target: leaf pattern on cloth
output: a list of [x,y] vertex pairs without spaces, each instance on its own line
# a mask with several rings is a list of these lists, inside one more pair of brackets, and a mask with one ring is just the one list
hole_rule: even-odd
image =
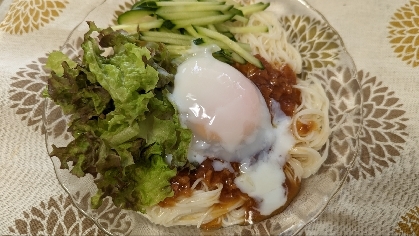
[[45,131],[42,125],[42,117],[44,112],[45,100],[42,96],[42,93],[45,88],[47,78],[44,72],[43,66],[46,61],[46,57],[41,57],[25,67],[27,68],[21,68],[11,80],[9,95],[9,99],[12,105],[10,107],[15,110],[15,113],[21,117],[21,120],[26,122],[27,126],[32,126],[35,131],[41,131],[42,135]]
[[0,30],[7,32],[11,34],[22,34],[31,32],[39,29],[55,19],[65,9],[68,2],[67,0],[13,0],[9,10],[5,18],[0,24]]
[[[104,231],[97,227],[91,219],[82,214],[73,204],[72,199],[68,196],[61,195],[57,197],[52,197],[46,202],[42,202],[37,206],[32,207],[31,209],[22,213],[23,217],[15,220],[14,225],[9,227],[9,232],[13,234],[26,235],[106,235]],[[132,226],[130,217],[114,206],[109,199],[105,199],[103,206],[96,210],[92,210],[98,218],[100,223],[111,233],[115,235],[124,235],[130,232]],[[74,200],[82,204],[90,199],[90,193],[82,196],[79,192]]]
[[341,180],[346,173],[342,170],[350,167],[359,144],[356,138],[361,127],[361,109],[359,105],[361,102],[361,89],[357,77],[352,74],[349,68],[341,67],[336,68],[328,68],[321,72],[312,75],[322,82],[324,88],[327,96],[330,100],[329,117],[330,124],[333,132],[329,139],[330,141],[329,150],[322,150],[328,152],[328,157],[323,164],[318,173],[330,172],[334,181]]
[[404,144],[408,136],[405,123],[409,120],[405,116],[406,111],[403,109],[403,105],[393,91],[374,76],[371,76],[370,73],[360,70],[357,75],[361,79],[363,102],[363,126],[360,138],[360,146],[361,150],[360,157],[356,159],[354,166],[350,171],[350,179],[365,179],[368,177],[374,177],[384,169],[389,168],[391,164],[395,163],[401,152],[404,148]]
[[416,206],[408,211],[405,215],[400,217],[402,220],[398,222],[398,226],[395,230],[395,232],[400,234],[415,235],[419,235],[419,206]]
[[[53,107],[50,106],[46,107],[45,100],[43,96],[43,92],[46,88],[46,83],[49,72],[44,68],[47,58],[47,54],[33,61],[25,67],[20,69],[15,76],[11,78],[10,88],[8,92],[11,103],[10,108],[14,109],[16,114],[21,117],[21,120],[25,122],[27,126],[32,127],[34,131],[43,133],[44,135],[46,131],[50,135],[52,134],[55,138],[63,135],[67,135],[66,139],[70,138],[66,132],[67,127],[61,109],[55,106]],[[68,44],[63,47],[63,52],[71,58],[76,58],[81,55],[81,51],[75,49],[74,45],[79,45],[82,41],[81,37],[76,40]],[[45,130],[42,120],[45,112],[46,115],[46,119],[55,124],[53,129]]]
[[287,33],[289,42],[296,47],[296,48],[300,53],[303,60],[303,65],[304,71],[312,71],[315,69],[324,68],[328,66],[335,66],[340,54],[343,52],[343,46],[338,39],[338,35],[330,29],[330,28],[325,22],[305,16],[297,16],[293,15],[291,16],[283,17],[279,19]]
[[390,21],[388,27],[390,44],[394,51],[401,60],[414,67],[419,66],[419,0],[412,0],[406,4],[395,12]]

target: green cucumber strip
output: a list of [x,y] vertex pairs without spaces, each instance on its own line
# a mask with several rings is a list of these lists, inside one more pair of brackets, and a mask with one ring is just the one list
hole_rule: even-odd
[[[218,45],[221,49],[227,50],[231,50],[231,47],[225,43],[218,40],[207,37],[202,35],[203,36],[199,36],[204,40],[204,44],[202,45],[209,45],[214,44]],[[246,51],[250,53],[252,51],[249,44],[238,42],[234,42],[237,44]]]
[[243,16],[237,15],[235,15],[232,19],[242,22],[243,24],[247,24],[249,20],[249,19]]
[[217,40],[212,39],[205,36],[202,36],[202,40],[205,42],[199,45],[202,46],[207,46],[212,45],[214,44],[218,46],[222,49],[226,50],[230,50],[230,47],[226,44]]
[[226,50],[224,49],[221,50],[213,53],[213,55],[214,57],[219,60],[229,64],[232,64],[233,61],[235,61],[241,64],[245,64],[246,62],[246,60],[233,51],[232,51],[229,49]]
[[213,53],[212,54],[213,57],[218,60],[228,64],[232,64],[233,59],[232,59],[231,55],[231,51],[221,50],[220,50]]
[[231,32],[224,32],[226,33],[221,33],[226,36],[234,41],[235,41],[234,36]]
[[175,12],[167,13],[167,12],[156,14],[160,17],[166,20],[175,20],[188,19],[192,19],[200,17],[214,16],[218,15],[222,15],[223,14],[219,11],[204,11],[202,12],[187,12],[189,13],[181,12]]
[[179,31],[177,30],[171,30],[167,28],[163,27],[160,28],[156,30],[159,32],[166,32],[175,33],[179,34]]
[[156,0],[142,0],[144,1],[139,1],[132,5],[131,10],[145,9],[154,10],[158,8],[156,4]]
[[180,56],[186,54],[187,52],[191,47],[190,46],[174,45],[166,45],[166,49],[173,55],[177,55]]
[[250,53],[252,50],[249,44],[246,43],[236,42],[239,46],[245,50]]
[[[225,49],[230,49],[230,47],[226,44],[222,42],[215,40],[205,36],[206,35],[201,35],[191,26],[186,26],[185,29],[189,35],[193,36],[195,38],[202,38],[204,42],[205,43],[200,45],[208,45],[215,44],[219,46],[220,48]],[[251,52],[252,51],[250,45],[245,43],[237,42],[237,44],[245,50],[249,52]]]
[[198,45],[199,45],[204,43],[204,40],[202,38],[198,38],[193,40],[193,44]]
[[225,44],[216,40],[211,39],[203,35],[198,34],[195,29],[191,26],[186,26],[185,29],[189,35],[190,35],[197,39],[199,38],[205,43],[200,44],[201,46],[206,45],[210,45],[214,44],[219,46],[220,48],[225,49],[229,49],[229,47]]
[[167,29],[171,30],[173,29],[175,25],[169,20],[165,20],[163,24],[162,25],[163,28],[167,28]]
[[197,38],[201,37],[192,26],[189,25],[189,26],[184,27],[184,28],[188,34],[196,38]]
[[185,2],[167,1],[162,1],[160,2],[156,2],[156,5],[160,7],[166,7],[183,6],[189,6],[198,7],[198,8],[205,5],[223,5],[226,3],[224,2]]
[[252,14],[256,12],[262,11],[269,7],[270,3],[264,3],[260,2],[255,4],[243,6],[241,7],[237,7],[238,10],[241,10],[244,16]]
[[[229,32],[229,27],[223,23],[219,23],[221,24],[216,24],[214,25],[218,32],[224,33],[225,32]],[[234,20],[235,15],[233,18]]]
[[234,7],[232,8],[228,11],[228,12],[235,15],[243,16],[243,12],[235,7]]
[[136,33],[138,28],[139,31],[147,31],[151,29],[158,28],[160,28],[164,21],[163,19],[158,19],[153,21],[136,24],[127,24],[112,26],[111,28],[114,30],[124,30],[128,32],[129,33]]
[[196,38],[195,37],[188,35],[184,35],[172,32],[168,32],[150,31],[145,31],[147,32],[142,32],[141,35],[144,36],[157,37],[164,38],[177,39],[189,41],[191,41]]
[[138,25],[139,30],[142,31],[147,31],[154,28],[160,28],[164,21],[165,20],[160,19],[156,19],[156,20],[148,22],[140,23]]
[[150,20],[146,18],[155,18],[149,15],[151,15],[155,11],[141,10],[132,10],[125,12],[119,16],[117,20],[118,24],[135,24],[147,21],[151,21]]
[[217,30],[214,25],[215,24],[209,24],[207,27],[212,30],[217,31]]
[[211,24],[215,24],[219,23],[224,22],[232,18],[234,16],[231,14],[226,14],[228,15],[213,16],[198,18],[191,20],[193,19],[183,20],[175,20],[171,22],[175,25],[174,29],[183,28],[190,25],[197,26],[207,25]]
[[232,50],[245,59],[245,60],[259,68],[264,68],[261,62],[255,57],[250,53],[244,49],[238,44],[230,39],[226,36],[216,31],[213,31],[203,27],[198,26],[194,26],[196,30],[199,34],[202,34],[208,37],[222,42],[228,45],[231,49]]
[[175,45],[179,45],[186,46],[191,45],[191,40],[187,40],[170,38],[165,38],[150,36],[140,36],[140,40],[152,42],[157,42],[169,44]]
[[175,45],[167,45],[166,48],[170,51],[185,51],[190,49],[191,47],[191,46]]
[[129,33],[136,33],[138,28],[138,24],[125,24],[123,25],[116,25],[111,27],[112,29],[116,31],[117,30],[123,30]]
[[269,31],[268,27],[266,26],[262,26],[262,25],[260,26],[253,26],[235,27],[231,27],[229,28],[230,32],[235,34],[244,33],[264,33]]
[[246,60],[235,52],[232,52],[231,56],[233,60],[241,64],[245,64],[246,62]]
[[181,6],[165,7],[161,7],[155,11],[155,14],[169,13],[174,12],[185,12],[183,13],[187,14],[190,12],[215,11],[227,11],[233,7],[232,5],[204,5],[199,7],[193,6]]

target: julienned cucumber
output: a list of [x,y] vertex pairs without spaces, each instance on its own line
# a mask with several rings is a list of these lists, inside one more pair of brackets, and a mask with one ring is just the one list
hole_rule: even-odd
[[164,22],[164,20],[162,19],[157,19],[153,21],[152,21],[134,24],[125,24],[117,25],[112,27],[113,30],[124,30],[128,32],[132,32],[133,33],[139,31],[148,31],[153,29],[160,28]]
[[118,24],[134,24],[144,22],[144,19],[151,18],[153,13],[153,11],[149,10],[131,10],[126,12],[125,12],[118,17]]
[[194,25],[193,26],[197,25],[201,26],[205,25],[216,24],[224,22],[232,18],[234,14],[225,14],[223,15],[202,17],[193,19],[189,19],[173,20],[172,22],[174,26],[174,29],[185,28],[183,27],[190,26]]
[[194,37],[187,35],[183,35],[175,33],[169,32],[148,31],[140,33],[140,39],[145,41],[160,42],[173,45],[187,46],[191,46],[191,41],[194,40]]
[[156,5],[160,7],[167,6],[171,7],[178,6],[193,6],[198,8],[202,6],[213,5],[225,5],[225,1],[210,1],[206,2],[192,1],[187,2],[175,1],[159,1],[161,2],[156,2]]
[[236,43],[224,35],[215,31],[202,27],[196,26],[195,29],[196,29],[198,33],[205,35],[210,38],[217,40],[226,44],[235,52],[242,57],[247,61],[252,64],[253,64],[259,68],[263,68],[263,64],[255,57],[250,53],[245,50]]
[[149,31],[148,31],[147,31],[139,33],[143,36],[147,36],[165,38],[170,38],[184,40],[190,41],[194,39],[195,39],[195,37],[188,35],[184,35],[176,33],[170,32]]
[[268,32],[269,30],[268,26],[246,26],[244,27],[230,27],[229,30],[232,33],[247,33],[264,32]]
[[166,20],[182,20],[193,19],[201,17],[214,16],[222,15],[223,13],[220,11],[205,11],[203,12],[191,12],[186,15],[185,14],[184,12],[170,12],[162,13],[158,14],[158,16]]
[[232,5],[207,5],[199,6],[199,7],[188,5],[184,5],[186,6],[167,6],[158,8],[155,12],[157,15],[163,13],[179,12],[183,12],[186,16],[191,12],[195,12],[214,11],[222,11],[224,12],[229,10],[234,6]]
[[265,9],[270,5],[265,3],[260,2],[255,4],[244,6],[236,8],[241,11],[245,17],[246,16],[249,15],[253,13],[265,10]]
[[236,42],[233,34],[241,33],[269,32],[268,26],[246,26],[250,15],[257,12],[262,11],[269,7],[269,3],[257,3],[243,6],[231,0],[140,0],[133,5],[132,9],[118,16],[118,25],[111,27],[116,30],[121,28],[129,33],[138,33],[141,40],[160,42],[168,45],[169,52],[174,55],[179,55],[187,51],[193,43],[202,45],[211,44],[216,44],[222,49],[215,56],[219,59],[230,63],[234,61],[241,63],[249,62],[261,68],[263,67],[261,62],[251,54],[250,45]]

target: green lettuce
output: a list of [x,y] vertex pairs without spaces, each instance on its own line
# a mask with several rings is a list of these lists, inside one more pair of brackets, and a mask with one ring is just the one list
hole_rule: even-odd
[[71,67],[73,68],[77,66],[77,63],[73,61],[66,55],[59,51],[55,51],[50,53],[47,61],[45,66],[50,69],[54,71],[58,76],[63,76],[64,70],[63,66],[62,68],[62,63],[65,62]]
[[[51,53],[46,64],[51,70],[47,88],[49,96],[56,104],[60,105],[66,114],[72,114],[69,129],[75,139],[65,147],[54,147],[51,156],[57,156],[61,162],[61,168],[70,168],[68,163],[72,162],[71,174],[81,177],[87,174],[94,175],[98,191],[91,200],[93,207],[99,207],[105,197],[111,196],[116,206],[143,212],[145,207],[154,205],[173,194],[169,180],[176,175],[177,169],[187,165],[186,155],[192,134],[190,130],[181,127],[176,109],[168,99],[169,89],[172,85],[176,68],[163,45],[141,41],[134,35],[129,35],[110,29],[99,29],[93,22],[88,22],[89,30],[85,35],[81,46],[84,52],[82,62],[78,64],[60,52]],[[105,48],[111,48],[112,53],[104,57],[103,53]],[[172,161],[169,165],[165,160],[167,155],[172,155]],[[94,32],[98,33],[97,39],[91,36]]]

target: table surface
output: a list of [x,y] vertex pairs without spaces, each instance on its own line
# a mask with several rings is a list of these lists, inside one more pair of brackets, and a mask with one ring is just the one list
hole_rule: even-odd
[[[306,0],[309,4],[318,10],[341,36],[356,65],[362,89],[363,105],[363,123],[360,139],[360,152],[352,168],[345,184],[321,215],[315,221],[304,228],[301,233],[308,235],[392,235],[396,234],[419,235],[419,127],[416,121],[419,108],[417,101],[419,86],[419,0],[332,0]],[[55,175],[53,166],[45,148],[44,130],[42,124],[44,104],[41,95],[46,81],[42,74],[47,52],[59,49],[66,40],[69,33],[101,0],[60,0],[0,0],[0,177],[0,234],[14,235],[19,234],[68,234],[87,235],[104,234],[72,205],[69,197],[59,184]],[[129,222],[110,217],[106,223],[116,232],[129,233]],[[131,0],[125,0],[120,3],[121,10],[129,6]],[[103,215],[115,209],[103,209]],[[84,201],[83,195],[77,200]]]

